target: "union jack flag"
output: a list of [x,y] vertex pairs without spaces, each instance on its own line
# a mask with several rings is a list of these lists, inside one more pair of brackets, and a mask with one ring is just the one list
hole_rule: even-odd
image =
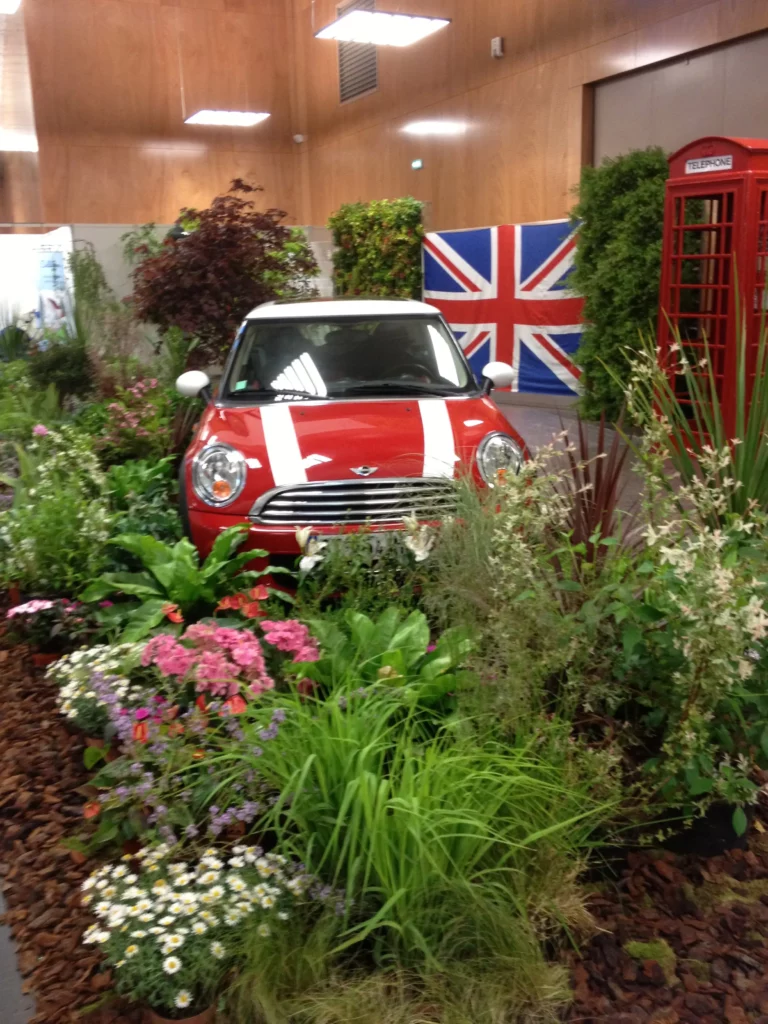
[[577,233],[567,220],[430,233],[424,239],[424,299],[441,310],[458,338],[478,379],[483,366],[492,359],[510,363],[515,369],[514,391],[567,395],[578,393],[581,372],[572,359],[581,339],[583,301],[568,289],[567,280],[572,270]]

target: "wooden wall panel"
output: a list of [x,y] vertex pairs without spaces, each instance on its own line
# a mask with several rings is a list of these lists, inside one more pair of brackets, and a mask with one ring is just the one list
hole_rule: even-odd
[[[294,152],[290,87],[291,14],[285,0],[26,0],[24,4],[40,154],[44,216],[47,221],[125,223],[173,221],[182,205],[206,205],[214,195],[226,190],[233,177],[244,177],[266,188],[260,202],[285,209],[297,220],[297,161]],[[204,108],[270,111],[270,119],[251,129],[226,129],[184,125],[184,117]]]
[[[320,225],[340,203],[410,193],[428,202],[432,227],[443,228],[561,217],[569,210],[589,139],[583,119],[589,112],[590,83],[768,27],[767,0],[514,0],[403,0],[386,4],[387,9],[451,17],[452,25],[424,42],[403,50],[379,49],[379,91],[365,98],[339,105],[335,44],[312,40],[313,5],[307,0],[293,0],[299,39],[303,39],[305,104],[304,130],[309,134],[310,220]],[[413,139],[400,133],[405,122],[430,117],[467,119],[470,130],[461,139]],[[333,20],[336,0],[315,0],[315,28]],[[490,58],[490,39],[498,34],[505,38],[506,56],[501,61]],[[424,158],[424,170],[412,172],[409,162],[416,156]]]

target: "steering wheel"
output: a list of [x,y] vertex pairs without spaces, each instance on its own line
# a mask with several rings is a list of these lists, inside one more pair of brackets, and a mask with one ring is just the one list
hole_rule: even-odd
[[418,372],[420,372],[422,378],[426,378],[427,381],[431,381],[433,377],[432,371],[425,364],[417,363],[413,363],[407,364],[403,363],[392,368],[390,372],[392,377],[408,378],[407,377],[417,378]]

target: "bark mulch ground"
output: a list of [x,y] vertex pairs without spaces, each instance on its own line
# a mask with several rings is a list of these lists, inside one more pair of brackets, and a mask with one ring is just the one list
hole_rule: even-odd
[[[83,764],[83,740],[66,729],[56,707],[53,688],[44,681],[43,671],[32,669],[27,649],[0,650],[0,678],[2,682],[2,709],[0,713],[0,881],[8,907],[4,921],[10,926],[16,943],[24,990],[36,999],[36,1015],[29,1024],[70,1024],[76,1020],[97,1024],[132,1024],[139,1019],[112,1001],[110,993],[111,975],[100,970],[98,953],[80,945],[80,937],[91,920],[79,905],[80,885],[91,869],[89,865],[77,865],[60,842],[81,822],[83,797],[76,792],[89,780]],[[106,1006],[84,1016],[83,1009],[106,1000]]]
[[593,1024],[768,1024],[768,833],[761,833],[759,824],[746,851],[737,850],[709,859],[661,853],[630,854],[618,885],[602,885],[589,904],[601,931],[570,961],[575,1000],[565,1019]]
[[[619,881],[602,884],[589,901],[600,930],[570,961],[575,999],[564,1019],[589,1024],[768,1024],[768,833],[764,814],[753,832],[750,849],[707,859],[663,853],[630,854]],[[37,1012],[30,1024],[138,1024],[138,1014],[112,999],[110,974],[99,969],[99,953],[79,944],[90,917],[80,906],[80,886],[91,866],[76,863],[60,842],[80,824],[84,799],[77,791],[89,781],[82,759],[83,740],[68,731],[56,709],[53,688],[46,683],[42,671],[33,670],[25,647],[0,652],[3,709],[0,715],[0,882],[9,908],[6,917],[17,944],[25,991],[33,993]]]

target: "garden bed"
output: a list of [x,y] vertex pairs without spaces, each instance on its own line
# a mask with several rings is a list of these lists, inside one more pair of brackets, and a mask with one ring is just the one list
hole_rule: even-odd
[[[44,679],[43,670],[32,669],[29,649],[22,646],[0,652],[0,670],[3,682],[3,709],[0,721],[0,873],[8,910],[4,918],[14,936],[24,991],[33,993],[37,1011],[30,1024],[63,1024],[82,1019],[82,1010],[106,999],[111,985],[111,974],[102,972],[99,952],[81,946],[82,933],[92,919],[80,902],[80,887],[92,865],[76,863],[60,842],[80,824],[84,797],[77,792],[89,779],[83,764],[83,738],[68,731],[55,703],[55,688]],[[108,1006],[84,1018],[95,1024],[124,1024],[139,1020]]]
[[657,852],[632,853],[618,882],[602,885],[589,902],[601,932],[571,960],[574,1001],[566,1020],[592,1024],[721,1024],[768,1024],[768,834],[763,830],[764,812],[750,838],[749,848],[708,859]]

